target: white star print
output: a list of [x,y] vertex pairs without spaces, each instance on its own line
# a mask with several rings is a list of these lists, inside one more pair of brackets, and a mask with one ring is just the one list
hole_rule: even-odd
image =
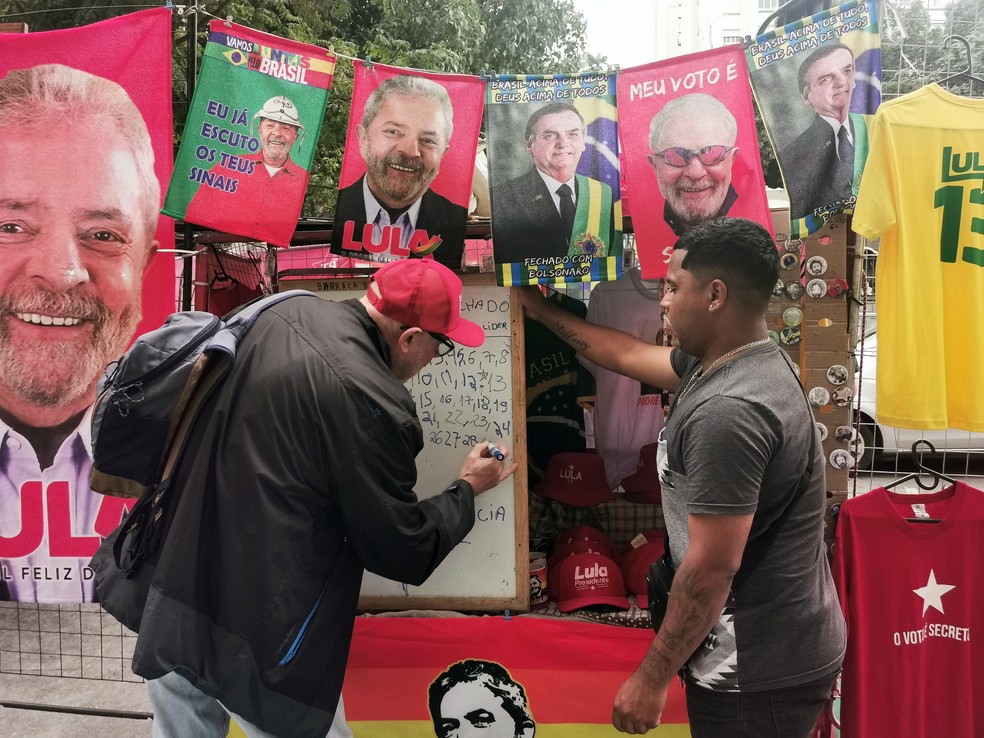
[[931,607],[935,608],[942,614],[944,614],[942,600],[942,596],[955,588],[955,585],[938,584],[936,579],[934,570],[931,569],[928,581],[926,585],[912,591],[924,601],[922,615],[925,616],[927,610]]

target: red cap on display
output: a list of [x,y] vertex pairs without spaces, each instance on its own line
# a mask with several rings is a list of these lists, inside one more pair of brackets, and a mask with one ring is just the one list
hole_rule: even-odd
[[627,501],[639,504],[661,504],[661,490],[656,459],[657,443],[644,445],[640,450],[639,464],[636,472],[621,481],[621,485],[625,493],[624,497]]
[[367,293],[369,302],[383,315],[404,325],[443,335],[460,344],[471,347],[481,346],[485,338],[484,330],[478,325],[460,316],[462,285],[460,279],[450,269],[431,259],[403,259],[388,263],[375,272],[371,279],[371,286]]
[[616,549],[608,537],[599,529],[589,525],[582,524],[569,528],[557,535],[554,541],[555,547],[579,541],[585,541],[598,545],[592,550],[597,550],[612,558],[616,558]]
[[583,553],[570,555],[559,563],[557,606],[562,613],[588,606],[602,604],[624,609],[630,608],[621,573],[616,563],[610,558],[599,553]]
[[548,558],[548,568],[553,569],[559,565],[561,560],[573,554],[591,552],[596,552],[613,558],[605,547],[598,543],[583,538],[556,545]]
[[540,495],[572,506],[587,507],[613,500],[614,496],[608,485],[604,461],[601,457],[593,453],[577,452],[564,452],[555,454],[549,458],[545,479],[534,487],[534,492]]
[[649,540],[638,547],[627,551],[620,562],[620,568],[628,592],[635,595],[638,607],[644,609],[648,608],[648,592],[646,575],[652,564],[664,554],[664,545],[662,540]]

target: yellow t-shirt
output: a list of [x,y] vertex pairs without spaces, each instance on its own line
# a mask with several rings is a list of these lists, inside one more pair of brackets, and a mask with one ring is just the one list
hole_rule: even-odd
[[958,97],[934,84],[882,104],[870,128],[869,152],[853,220],[853,230],[868,239],[882,238],[876,272],[878,355],[876,380],[878,420],[891,426],[925,430],[950,428],[984,431],[984,223],[984,100]]

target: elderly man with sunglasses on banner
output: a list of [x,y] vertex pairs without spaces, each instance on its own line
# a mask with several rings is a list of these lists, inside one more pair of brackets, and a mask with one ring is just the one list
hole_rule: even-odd
[[676,235],[680,236],[694,226],[727,214],[739,196],[731,183],[733,163],[737,154],[737,125],[734,115],[717,99],[704,93],[693,93],[670,101],[652,118],[649,141],[652,153],[647,157],[655,172],[660,191],[664,198],[664,219]]

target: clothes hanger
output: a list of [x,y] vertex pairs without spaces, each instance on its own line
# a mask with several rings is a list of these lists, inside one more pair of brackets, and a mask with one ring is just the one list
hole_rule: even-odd
[[[956,480],[948,475],[937,471],[923,464],[921,455],[922,451],[919,446],[923,445],[926,447],[925,451],[931,453],[937,453],[932,443],[924,439],[919,439],[912,444],[912,453],[919,471],[908,474],[885,486],[885,490],[913,480],[922,490],[932,491],[942,480],[956,485]],[[938,523],[942,521],[937,518],[905,518],[906,522],[917,523]],[[932,477],[928,482],[924,482],[922,478],[923,473]]]
[[983,79],[972,74],[972,62],[973,60],[971,48],[969,41],[963,35],[949,35],[944,39],[943,46],[944,50],[949,47],[951,41],[956,41],[963,47],[966,53],[967,65],[965,69],[956,72],[936,81],[938,85],[959,78],[964,77],[973,82],[984,84],[984,79]]

